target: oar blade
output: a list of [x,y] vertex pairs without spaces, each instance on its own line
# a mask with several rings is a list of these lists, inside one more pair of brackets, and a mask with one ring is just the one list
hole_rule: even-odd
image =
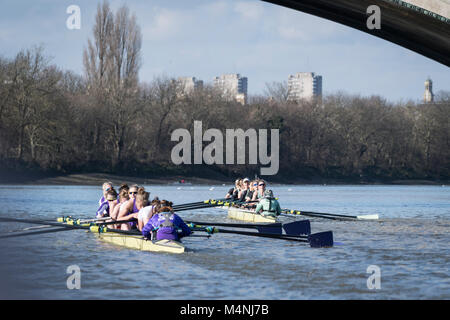
[[379,219],[379,215],[377,214],[373,214],[371,215],[365,215],[357,216],[357,219],[360,220],[377,220]]
[[273,224],[274,225],[263,226],[257,227],[258,232],[261,233],[271,234],[280,235],[282,234],[282,229],[281,225],[277,225]]
[[289,223],[283,224],[283,228],[286,234],[289,235],[307,235],[311,234],[311,228],[310,221],[308,220],[299,220],[301,221],[296,221]]
[[311,247],[316,248],[333,247],[334,242],[333,241],[333,235],[332,231],[325,231],[327,232],[322,232],[308,235],[308,239]]

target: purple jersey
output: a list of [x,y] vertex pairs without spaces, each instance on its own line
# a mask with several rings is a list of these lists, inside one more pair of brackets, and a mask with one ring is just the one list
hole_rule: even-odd
[[[187,236],[191,234],[191,230],[186,224],[178,215],[167,212],[163,212],[155,215],[149,220],[142,230],[143,237],[150,238],[152,230],[157,230],[156,240],[160,240],[165,239],[179,241],[181,237]],[[182,232],[177,232],[180,230]]]

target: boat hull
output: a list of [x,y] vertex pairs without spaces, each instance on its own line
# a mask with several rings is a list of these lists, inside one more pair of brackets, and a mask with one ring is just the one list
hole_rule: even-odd
[[107,233],[99,233],[98,235],[101,240],[108,243],[132,249],[144,251],[156,252],[175,253],[179,254],[185,252],[185,246],[179,242],[171,240],[145,240],[142,236],[126,235],[111,233],[105,232]]
[[249,210],[232,207],[229,207],[228,212],[228,218],[234,219],[236,220],[252,222],[257,223],[271,223],[278,222],[277,218],[271,217],[265,217],[259,214],[254,213],[254,212]]

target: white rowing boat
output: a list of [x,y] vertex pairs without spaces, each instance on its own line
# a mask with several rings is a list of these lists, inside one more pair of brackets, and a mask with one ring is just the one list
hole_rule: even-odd
[[278,222],[278,221],[275,217],[265,216],[258,214],[251,210],[238,208],[234,207],[229,207],[228,210],[228,218],[244,221],[259,223],[271,223]]

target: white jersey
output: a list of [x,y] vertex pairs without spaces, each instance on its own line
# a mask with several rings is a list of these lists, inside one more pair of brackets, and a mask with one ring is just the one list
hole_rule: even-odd
[[144,221],[148,221],[150,218],[152,214],[153,210],[153,206],[147,206],[139,210],[138,215],[138,220]]

